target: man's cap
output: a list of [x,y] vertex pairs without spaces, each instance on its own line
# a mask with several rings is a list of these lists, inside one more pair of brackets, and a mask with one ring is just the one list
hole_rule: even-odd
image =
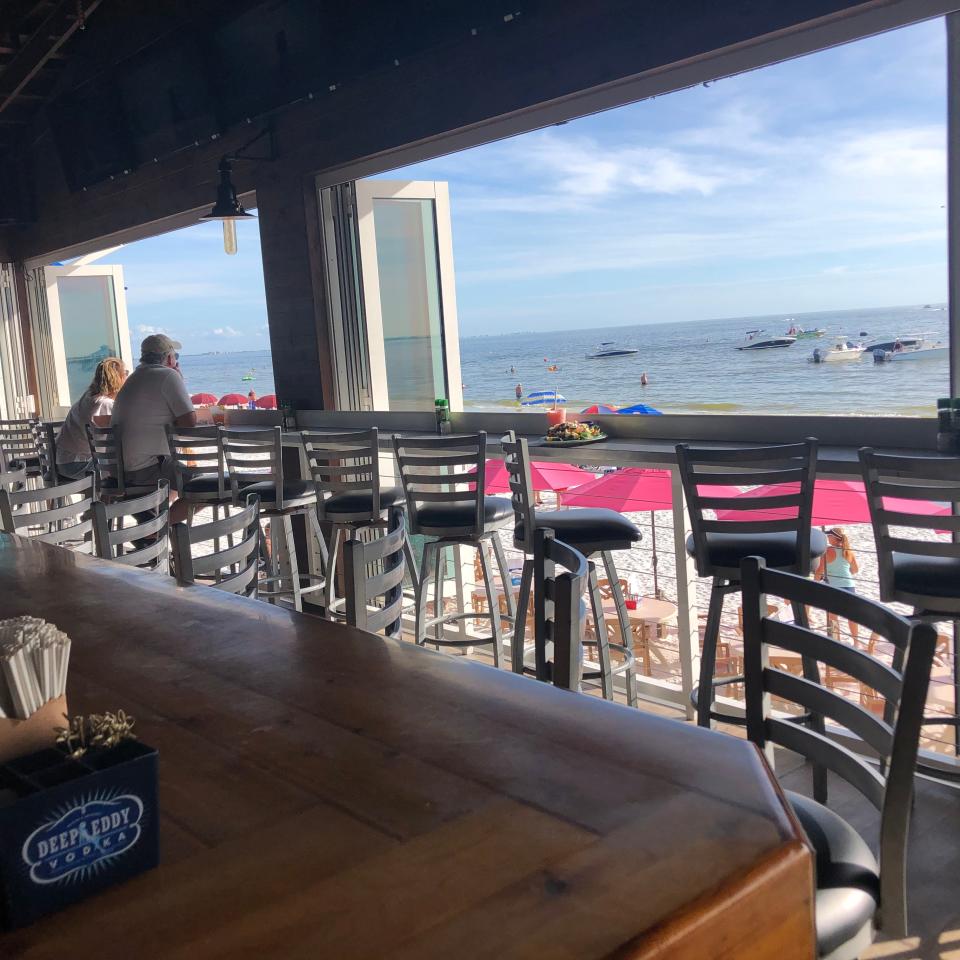
[[177,351],[182,348],[182,344],[163,334],[152,334],[143,340],[141,346],[141,355],[152,354],[167,354]]

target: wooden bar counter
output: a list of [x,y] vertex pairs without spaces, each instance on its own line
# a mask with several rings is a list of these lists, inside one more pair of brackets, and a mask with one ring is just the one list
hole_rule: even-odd
[[475,664],[204,588],[180,589],[169,579],[0,534],[0,617],[33,614],[56,624],[74,639],[68,693],[71,714],[121,708],[136,717],[140,738],[160,750],[161,867],[27,928],[0,935],[0,958],[202,960],[209,958],[443,958],[714,958],[812,958],[813,950],[811,857],[766,767],[751,744]]

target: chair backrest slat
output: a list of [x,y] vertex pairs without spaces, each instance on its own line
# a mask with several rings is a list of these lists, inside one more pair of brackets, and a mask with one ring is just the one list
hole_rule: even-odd
[[317,492],[319,517],[324,519],[324,502],[330,495],[340,493],[370,493],[372,507],[368,518],[371,523],[380,518],[380,493],[381,485],[379,465],[379,432],[376,427],[368,430],[336,433],[321,433],[313,431],[301,431],[301,438],[312,478]]
[[535,538],[535,500],[532,486],[531,471],[528,445],[525,438],[517,438],[515,432],[511,430],[501,439],[501,446],[504,452],[504,461],[516,523],[514,528],[522,535],[515,538],[516,547],[529,554],[533,554]]
[[272,501],[278,509],[283,509],[283,491],[284,479],[282,459],[282,431],[280,426],[256,430],[220,428],[220,437],[234,505],[241,506],[244,502],[243,488],[253,483],[273,483],[274,495]]
[[[894,937],[906,936],[906,846],[917,752],[937,635],[930,623],[912,623],[868,599],[792,574],[766,569],[761,557],[749,557],[741,563],[744,618],[744,668],[746,692],[747,735],[773,759],[773,743],[792,750],[840,775],[880,810],[881,928]],[[866,625],[895,649],[891,668],[866,651],[859,651],[812,629],[784,624],[770,617],[766,594],[829,613],[843,613],[849,620]],[[842,688],[820,687],[771,667],[770,649],[783,646],[833,671],[842,671],[861,686],[876,690],[884,700],[883,722],[866,715],[866,711],[844,698]],[[819,726],[826,716],[874,749],[880,762],[879,769],[827,734],[772,714],[772,695],[808,711]]]
[[[717,571],[711,560],[707,537],[713,534],[738,534],[793,533],[796,537],[796,565],[789,568],[807,574],[810,569],[810,530],[816,465],[817,441],[811,438],[801,443],[756,447],[718,449],[693,447],[684,443],[676,446],[680,474],[691,523],[697,572],[702,577],[713,576]],[[712,496],[709,488],[718,484],[752,488],[736,498]],[[736,515],[774,509],[782,516],[749,518]],[[721,519],[704,516],[707,510],[723,510],[727,518]]]
[[[217,490],[211,490],[207,499],[221,501],[226,499],[228,482],[225,475],[225,461],[220,436],[220,429],[215,425],[204,425],[191,428],[178,428],[167,424],[166,429],[167,439],[173,466],[174,487],[181,496],[184,492],[184,484],[201,477],[217,477]],[[196,500],[196,494],[190,494]]]
[[484,532],[484,505],[486,433],[421,438],[394,435],[393,442],[395,457],[407,505],[410,533],[432,535],[435,531],[420,522],[420,506],[442,503],[461,506],[471,517],[471,522],[460,527],[444,527],[443,533],[453,536],[478,536]]
[[0,449],[8,460],[16,460],[28,463],[39,459],[41,455],[37,441],[37,434],[38,420],[33,418],[14,420],[0,420]]
[[[245,505],[230,516],[216,521],[189,526],[183,522],[171,526],[173,570],[178,582],[183,585],[205,585],[250,597],[257,597],[259,576],[260,531],[259,520],[260,498],[253,493],[245,496]],[[199,549],[199,545],[204,545],[213,543],[213,550]],[[220,541],[226,539],[227,544],[221,548]]]
[[97,555],[103,559],[169,574],[169,484],[162,479],[151,493],[126,500],[120,500],[107,504],[101,501],[94,502],[92,509]]
[[0,528],[7,532],[31,537],[39,541],[69,547],[80,552],[90,553],[93,549],[93,530],[91,517],[94,489],[94,477],[88,476],[75,481],[33,489],[8,490],[0,483]]
[[404,552],[406,544],[406,531],[404,511],[398,507],[391,507],[388,512],[386,534],[365,542],[353,537],[344,543],[345,620],[351,625],[370,632],[382,632],[391,637],[400,637],[403,605]]

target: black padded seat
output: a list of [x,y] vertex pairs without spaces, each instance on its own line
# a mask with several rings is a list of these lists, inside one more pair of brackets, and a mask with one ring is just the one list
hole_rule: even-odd
[[[417,510],[417,522],[419,526],[435,528],[460,528],[472,526],[475,521],[475,509],[471,504],[451,503],[426,503]],[[504,526],[513,516],[513,508],[510,499],[495,497],[484,497],[484,523],[486,527]]]
[[[796,535],[792,532],[769,533],[740,534],[726,533],[709,533],[705,535],[710,562],[713,566],[727,569],[738,568],[744,558],[755,555],[763,557],[769,568],[788,568],[794,566],[797,558]],[[827,550],[827,539],[821,530],[813,529],[811,533],[810,549],[811,557],[811,572],[818,565],[819,559]],[[687,538],[686,548],[689,555],[695,556],[694,539],[692,535]]]
[[807,835],[814,850],[816,883],[815,920],[819,956],[828,955],[839,946],[853,939],[862,928],[871,921],[879,906],[879,866],[871,850],[857,831],[831,810],[802,795],[787,791],[786,795]]
[[[336,521],[336,514],[342,514],[346,515],[359,514],[369,515],[372,510],[372,491],[353,491],[333,494],[323,502],[323,510],[326,517],[331,520]],[[380,488],[380,505],[383,510],[403,501],[403,493],[399,488],[390,486]]]
[[[207,494],[218,493],[219,489],[219,479],[217,474],[201,474],[183,482],[183,492],[186,494],[194,493],[201,494]],[[225,479],[225,488],[229,492],[229,480]]]
[[937,597],[960,598],[960,559],[953,557],[935,557],[919,556],[894,552],[892,556],[894,574],[893,578],[895,590],[917,595],[930,596],[934,602]]
[[[627,518],[613,510],[600,508],[575,508],[570,510],[548,511],[535,511],[535,521],[538,529],[549,528],[554,530],[558,539],[566,543],[588,556],[601,551],[627,549],[642,539],[641,531]],[[524,524],[521,520],[514,528],[514,538],[521,542],[525,536]]]
[[[308,505],[316,501],[315,486],[312,481],[291,480],[283,483],[283,499],[285,508],[290,508]],[[260,497],[261,503],[268,507],[275,503],[276,491],[276,485],[273,480],[244,485],[241,489],[241,494],[257,493]]]

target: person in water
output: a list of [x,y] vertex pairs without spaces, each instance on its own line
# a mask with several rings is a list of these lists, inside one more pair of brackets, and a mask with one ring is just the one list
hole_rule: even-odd
[[515,396],[518,401],[522,399],[523,393],[523,388],[521,383],[517,383],[515,390]]
[[[859,571],[857,559],[850,546],[849,539],[842,527],[835,527],[827,531],[828,549],[822,557],[815,577],[834,587],[856,593],[856,586],[854,577]],[[855,642],[858,638],[858,625],[852,621],[848,621],[849,634]],[[838,625],[838,617],[828,614],[828,626]]]
[[640,382],[641,386],[647,386],[649,382],[648,374],[644,371],[641,375]]

